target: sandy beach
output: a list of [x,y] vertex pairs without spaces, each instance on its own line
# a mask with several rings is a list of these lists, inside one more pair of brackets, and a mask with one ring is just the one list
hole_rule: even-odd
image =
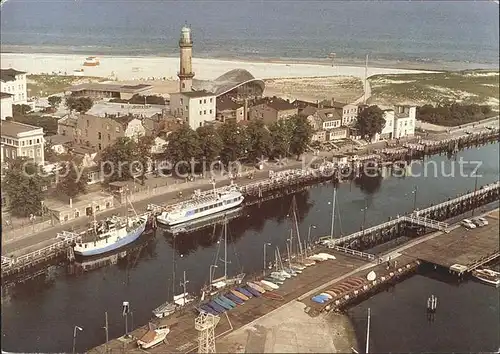
[[[175,81],[179,65],[179,59],[174,57],[133,57],[99,56],[100,65],[96,67],[83,67],[86,55],[50,54],[35,54],[1,53],[0,57],[2,68],[12,68],[28,72],[30,74],[47,74],[58,73],[71,75],[75,70],[84,69],[84,76],[115,77],[119,80],[132,80],[154,78],[163,78]],[[347,76],[363,78],[365,74],[365,68],[353,66],[330,66],[310,63],[282,62],[268,62],[236,61],[200,58],[193,58],[193,66],[197,79],[204,80],[214,79],[228,71],[237,68],[246,69],[256,77],[261,79],[330,76]],[[425,71],[369,67],[368,76],[379,74],[425,73],[431,71]]]

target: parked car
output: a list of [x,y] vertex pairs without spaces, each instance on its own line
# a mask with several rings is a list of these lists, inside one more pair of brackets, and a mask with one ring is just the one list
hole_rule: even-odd
[[480,227],[482,227],[488,225],[488,221],[483,217],[478,217],[474,219],[473,220],[474,224]]
[[467,219],[463,219],[461,223],[461,225],[468,229],[475,229],[476,227],[476,226],[471,220]]

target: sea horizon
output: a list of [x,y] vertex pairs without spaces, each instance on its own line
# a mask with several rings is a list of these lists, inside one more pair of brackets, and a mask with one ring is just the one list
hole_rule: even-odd
[[329,55],[335,52],[335,62],[340,65],[363,65],[368,53],[370,63],[384,64],[456,69],[499,68],[498,5],[490,2],[361,2],[239,1],[237,6],[230,6],[231,1],[191,2],[170,2],[150,1],[144,6],[137,2],[118,0],[99,2],[83,0],[77,2],[70,0],[37,2],[19,0],[6,2],[2,8],[2,34],[1,53],[31,53],[101,55],[136,57],[177,57],[180,28],[187,23],[192,29],[194,44],[193,53],[195,58],[205,58],[252,61],[303,61],[329,64]]

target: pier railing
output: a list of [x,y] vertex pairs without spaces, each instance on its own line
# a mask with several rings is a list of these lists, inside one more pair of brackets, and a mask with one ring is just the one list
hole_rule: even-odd
[[61,240],[55,243],[40,249],[24,255],[14,258],[10,258],[2,256],[2,273],[11,270],[16,267],[25,265],[33,261],[43,257],[56,251],[62,250],[76,242],[81,239],[82,235],[66,231],[57,234],[56,238]]
[[456,204],[464,200],[470,199],[477,196],[481,195],[493,190],[500,188],[500,181],[498,181],[487,185],[482,187],[482,188],[472,192],[439,204],[420,210],[414,212],[413,214],[417,216],[424,215],[429,213],[435,210],[438,210],[448,206]]
[[424,217],[412,214],[410,215],[401,217],[401,220],[404,221],[409,222],[413,224],[420,225],[429,228],[446,232],[449,232],[448,227],[449,229],[449,225],[447,223],[438,221]]
[[376,257],[372,254],[367,253],[356,250],[351,249],[344,247],[333,245],[335,246],[328,247],[334,250],[358,257],[365,258],[369,260],[374,260],[375,258]]

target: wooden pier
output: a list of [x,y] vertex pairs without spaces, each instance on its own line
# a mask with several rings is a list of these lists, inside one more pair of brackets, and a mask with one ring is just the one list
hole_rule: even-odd
[[26,271],[39,265],[68,254],[68,250],[72,248],[75,243],[82,238],[83,234],[79,233],[80,234],[64,231],[62,233],[58,233],[56,237],[59,241],[43,248],[19,257],[13,258],[2,256],[2,263],[1,272],[2,280],[6,277],[12,276],[22,272]]
[[500,256],[499,224],[498,209],[484,216],[488,222],[487,226],[479,227],[469,230],[459,225],[455,226],[448,234],[440,233],[435,237],[405,250],[402,253],[413,257],[424,262],[448,269],[451,272],[461,275],[466,272],[470,272],[480,266],[491,261]]

